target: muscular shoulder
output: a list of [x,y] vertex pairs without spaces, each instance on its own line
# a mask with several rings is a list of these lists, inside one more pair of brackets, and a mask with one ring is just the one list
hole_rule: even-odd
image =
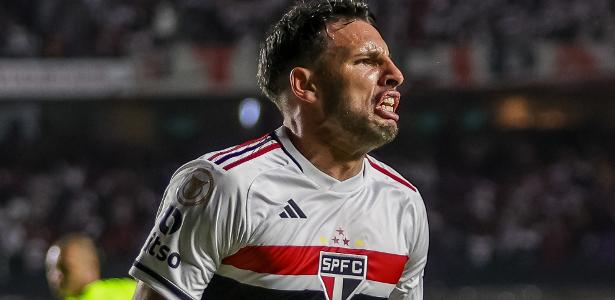
[[395,170],[386,164],[370,156],[367,157],[368,164],[371,168],[372,179],[377,182],[385,185],[390,188],[399,190],[406,194],[410,196],[418,194],[418,189],[414,185]]
[[367,159],[370,170],[370,176],[374,183],[375,187],[381,190],[381,194],[386,192],[392,199],[399,201],[401,206],[404,207],[424,210],[424,205],[423,200],[417,188],[394,169],[386,164],[368,155]]
[[179,189],[183,187],[186,191],[182,193],[188,196],[197,192],[191,190],[197,187],[185,182],[190,181],[197,184],[204,180],[211,180],[217,189],[222,189],[229,192],[247,189],[257,176],[262,173],[270,170],[285,167],[288,163],[288,158],[282,151],[279,143],[271,135],[266,135],[260,138],[221,150],[208,153],[198,158],[183,165],[174,173],[172,181],[177,182]]

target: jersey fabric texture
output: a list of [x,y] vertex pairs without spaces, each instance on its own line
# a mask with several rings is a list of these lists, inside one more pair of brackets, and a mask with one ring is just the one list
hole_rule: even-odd
[[336,300],[359,299],[423,299],[423,273],[426,262],[429,235],[425,206],[417,189],[391,168],[369,156],[365,157],[361,173],[352,178],[339,181],[318,170],[295,148],[287,136],[285,127],[258,139],[220,151],[207,154],[180,167],[170,181],[149,237],[129,272],[132,276],[145,282],[160,294],[169,299],[321,299]]
[[83,292],[79,295],[66,297],[65,300],[131,300],[136,288],[136,283],[134,280],[127,278],[113,278],[111,279],[98,280],[89,284],[85,287]]

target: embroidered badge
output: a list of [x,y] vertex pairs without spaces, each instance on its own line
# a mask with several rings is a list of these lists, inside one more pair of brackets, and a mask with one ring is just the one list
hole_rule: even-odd
[[203,203],[209,199],[212,193],[214,182],[212,174],[209,170],[202,168],[197,168],[185,177],[177,190],[177,198],[178,202],[185,206],[194,206]]

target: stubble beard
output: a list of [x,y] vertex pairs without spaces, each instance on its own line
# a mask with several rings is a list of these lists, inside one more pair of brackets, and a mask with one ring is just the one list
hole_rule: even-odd
[[394,140],[398,133],[398,126],[376,119],[379,117],[368,111],[358,111],[347,105],[350,101],[338,100],[330,100],[329,119],[337,123],[342,135],[348,140],[348,144],[358,149],[366,149],[361,152],[368,152],[384,145]]
[[394,140],[398,133],[398,125],[392,125],[384,120],[380,120],[372,111],[353,108],[350,104],[352,99],[347,99],[344,90],[348,89],[347,82],[329,70],[323,71],[327,80],[325,81],[324,106],[330,124],[334,124],[331,129],[335,135],[335,140],[344,141],[347,146],[355,152],[364,154],[370,151],[378,148]]

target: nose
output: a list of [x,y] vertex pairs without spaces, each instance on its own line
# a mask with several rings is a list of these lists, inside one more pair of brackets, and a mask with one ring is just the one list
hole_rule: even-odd
[[394,88],[397,87],[403,83],[404,79],[403,75],[399,69],[390,57],[387,57],[384,65],[383,63],[383,72],[379,82],[380,85]]

